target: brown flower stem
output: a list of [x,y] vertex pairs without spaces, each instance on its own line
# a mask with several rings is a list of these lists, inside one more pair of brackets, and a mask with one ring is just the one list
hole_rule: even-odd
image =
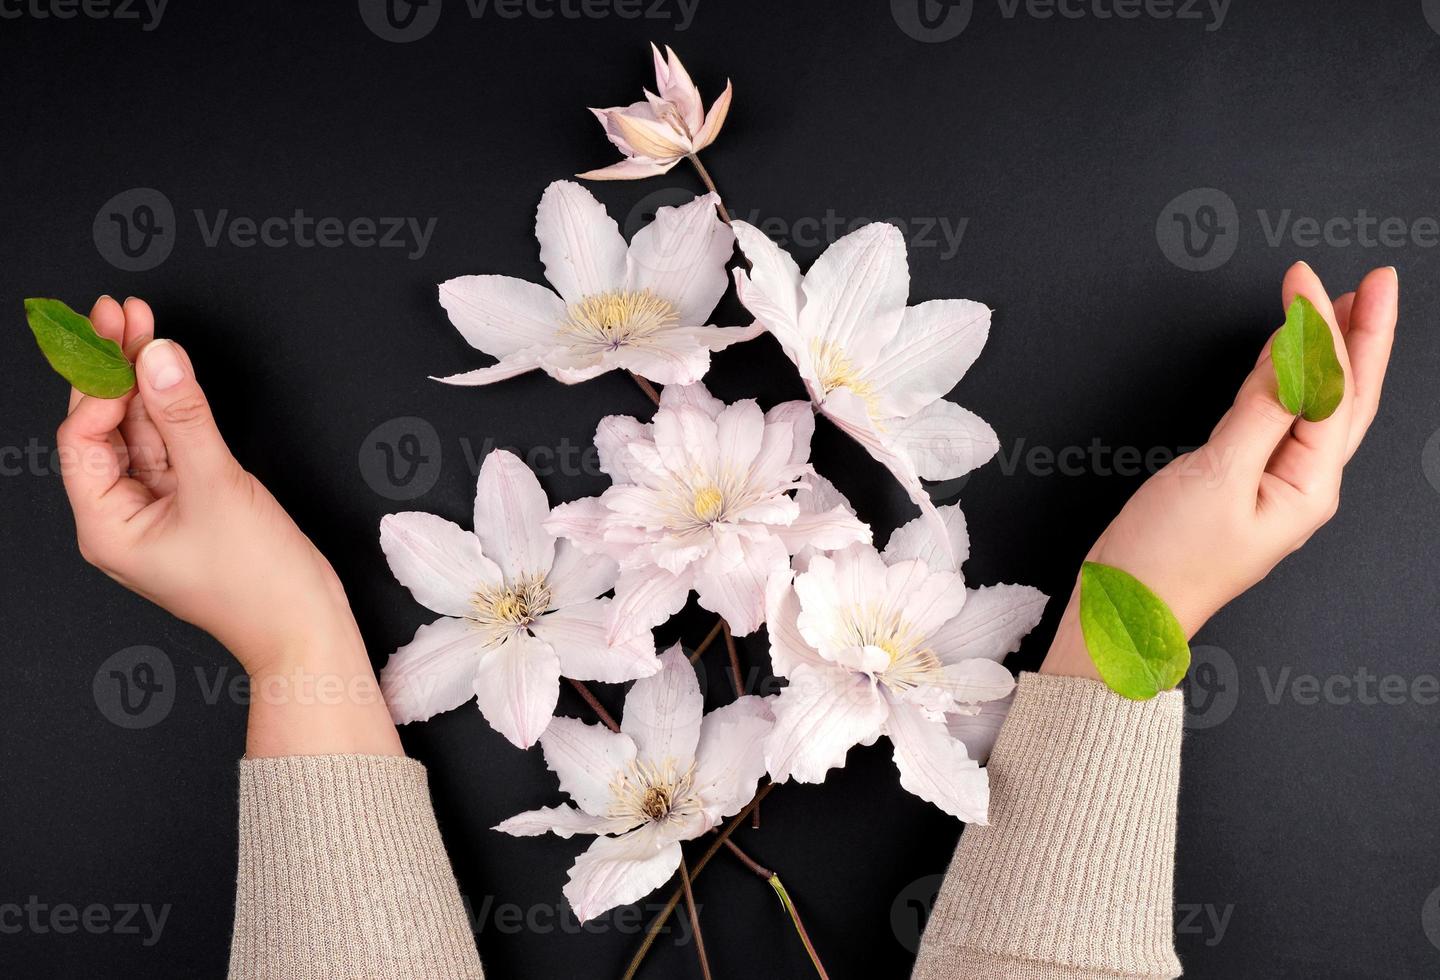
[[828,975],[802,921],[797,908],[777,875],[773,875],[767,880],[778,896],[783,907],[789,915],[793,925],[819,977],[823,980],[829,980]]
[[696,953],[704,980],[711,980],[712,976],[705,949],[697,908],[694,897],[690,872],[682,853],[680,861],[680,876],[695,943]]
[[692,153],[687,157],[694,167],[708,191],[716,196],[717,200],[716,206],[720,217],[727,225],[731,224],[731,218],[726,208],[720,199],[720,195],[712,178],[700,160],[697,154]]
[[[677,888],[672,894],[666,905],[651,923],[645,937],[623,976],[621,980],[633,980],[646,955],[653,946],[663,928],[683,897],[683,889]],[[760,787],[752,801],[729,822],[696,863],[690,877],[697,877],[713,857],[765,796],[775,788],[776,783],[767,783]]]
[[724,620],[720,618],[690,656],[690,660],[692,664],[698,661],[700,657],[708,647],[721,632],[724,625]]
[[775,873],[757,862],[742,850],[731,840],[727,839],[723,842],[727,849],[745,865],[756,876],[768,882],[772,878],[776,877]]
[[732,684],[737,698],[743,694],[744,688],[744,681],[739,662],[736,644],[728,623],[722,618],[721,623],[732,674]]
[[653,385],[645,378],[633,372],[627,372],[630,376],[640,388],[651,400],[657,407],[660,403],[660,395]]
[[612,731],[616,732],[620,731],[620,726],[583,682],[570,678],[566,678],[569,682],[597,715],[602,723]]

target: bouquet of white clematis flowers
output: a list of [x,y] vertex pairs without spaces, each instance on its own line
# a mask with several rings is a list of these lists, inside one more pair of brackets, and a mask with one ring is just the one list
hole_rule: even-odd
[[[985,761],[1015,686],[1002,661],[1039,621],[1047,597],[1018,584],[970,588],[959,571],[969,552],[968,530],[958,506],[936,508],[921,481],[954,479],[989,460],[999,445],[989,425],[944,397],[977,359],[988,335],[990,310],[969,300],[934,300],[910,307],[906,244],[893,225],[869,224],[834,242],[807,272],[756,228],[730,219],[697,153],[716,139],[730,106],[730,85],[708,113],[678,57],[656,50],[657,92],[628,107],[593,110],[626,160],[580,177],[629,180],[666,172],[683,158],[693,163],[707,191],[679,207],[664,207],[629,243],[590,192],[569,180],[551,183],[541,198],[535,227],[549,288],[501,275],[465,275],[440,285],[440,302],[465,339],[499,363],[437,380],[480,386],[538,369],[567,385],[626,370],[657,404],[652,419],[607,416],[594,434],[599,466],[613,483],[601,495],[551,506],[533,473],[509,451],[492,451],[480,468],[471,532],[433,514],[395,513],[381,522],[381,545],[397,579],[441,618],[421,628],[382,670],[382,688],[397,724],[420,721],[475,699],[488,724],[521,749],[538,744],[572,805],[542,807],[505,820],[496,829],[516,836],[594,834],[562,891],[581,921],[640,899],[678,874],[679,884],[630,965],[630,978],[683,895],[704,974],[710,976],[691,882],[722,847],[773,886],[821,977],[825,970],[778,875],[750,858],[732,835],[779,782],[819,782],[857,746],[889,739],[903,789],[966,821],[984,823],[989,798]],[[921,513],[875,548],[870,527],[810,460],[817,414],[832,421],[892,473]],[[796,367],[810,397],[764,409],[752,398],[724,404],[703,385],[714,351],[770,332]],[[691,594],[721,619],[688,658],[678,644],[657,657],[652,631],[680,612]],[[706,714],[693,663],[723,634],[736,699]],[[766,627],[771,669],[785,684],[769,698],[747,693],[736,642]],[[737,299],[755,316],[750,326],[719,327],[707,322],[728,287],[732,260]],[[632,683],[618,723],[584,682]],[[563,676],[601,722],[555,716]],[[701,855],[687,860],[682,843],[717,834]]]

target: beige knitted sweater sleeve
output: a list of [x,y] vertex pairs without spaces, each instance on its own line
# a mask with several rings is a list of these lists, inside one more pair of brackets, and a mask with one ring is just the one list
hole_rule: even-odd
[[[1182,701],[1173,691],[1145,704],[1125,701],[1092,681],[1025,674],[990,763],[992,790],[989,826],[971,826],[964,834],[924,935],[913,980],[1166,980],[1180,975],[1172,940],[1172,880]],[[481,978],[481,971],[469,922],[438,831],[422,764],[402,757],[326,756],[242,760],[240,769],[239,862],[230,980],[296,980]]]
[[925,930],[913,980],[1168,980],[1182,974],[1173,946],[1173,879],[1183,700],[1180,692],[1167,692],[1148,702],[1127,701],[1093,680],[1022,673],[1015,701],[989,761],[991,796],[988,826],[970,826],[963,834]]

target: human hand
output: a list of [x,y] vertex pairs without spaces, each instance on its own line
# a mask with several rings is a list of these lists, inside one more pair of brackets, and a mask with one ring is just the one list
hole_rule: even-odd
[[[1285,307],[1299,294],[1309,299],[1330,324],[1346,381],[1345,396],[1333,416],[1319,423],[1294,417],[1281,405],[1268,342],[1235,400],[1204,446],[1173,461],[1140,488],[1090,550],[1087,560],[1115,566],[1135,576],[1168,603],[1190,637],[1225,604],[1264,578],[1282,559],[1299,548],[1337,512],[1343,470],[1374,420],[1390,355],[1398,313],[1398,281],[1394,268],[1372,270],[1356,290],[1333,303],[1313,270],[1302,261],[1288,270],[1282,289]],[[1078,626],[1078,586],[1069,602],[1042,672],[1098,678]]]
[[[187,354],[172,341],[154,339],[154,317],[147,303],[131,297],[123,305],[103,296],[90,313],[96,332],[117,342],[136,363],[137,389],[118,399],[99,399],[71,390],[69,413],[57,434],[64,483],[75,517],[79,547],[85,559],[128,588],[211,634],[234,654],[252,678],[251,753],[256,755],[257,705],[282,709],[260,715],[283,724],[266,726],[261,739],[277,752],[334,750],[399,751],[344,591],[333,569],[264,486],[240,466],[225,445]],[[361,739],[346,739],[344,720],[351,715],[360,722]],[[343,692],[326,704],[316,689],[322,684]],[[300,713],[306,704],[321,704],[330,711]],[[322,734],[320,740],[295,737],[308,731]]]

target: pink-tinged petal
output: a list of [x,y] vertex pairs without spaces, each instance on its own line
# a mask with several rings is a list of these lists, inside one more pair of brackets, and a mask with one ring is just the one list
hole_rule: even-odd
[[741,553],[739,563],[733,565],[712,554],[698,563],[695,575],[695,586],[700,606],[725,618],[735,636],[747,636],[764,624],[766,583],[772,574],[787,567],[789,555],[779,538],[768,535],[757,540],[738,538]]
[[607,357],[617,366],[666,387],[691,384],[700,380],[709,371],[710,351],[683,332],[667,330],[622,346],[611,352],[607,352]]
[[574,718],[561,716],[553,718],[540,741],[547,767],[558,776],[560,788],[586,813],[599,816],[607,815],[613,803],[611,785],[636,757],[636,746],[629,736],[612,731],[603,725],[586,723]]
[[788,425],[790,430],[790,452],[785,462],[791,465],[805,464],[809,461],[811,443],[815,427],[814,407],[807,401],[790,401],[776,405],[766,413],[767,427]]
[[474,688],[481,713],[493,728],[519,748],[528,748],[538,740],[550,722],[558,700],[560,672],[559,657],[547,643],[522,632],[513,635],[482,657],[474,679]]
[[667,386],[661,393],[660,409],[676,411],[687,406],[698,408],[714,420],[724,408],[724,403],[712,395],[704,384],[699,382],[687,385]]
[[440,517],[420,512],[406,512],[384,516],[380,526],[380,544],[394,576],[424,606],[445,615],[463,617],[472,611],[472,600],[479,587],[499,584],[502,574],[496,564],[483,555],[480,541],[475,535]]
[[607,641],[613,644],[627,637],[646,632],[662,624],[681,610],[688,598],[692,583],[692,573],[688,571],[678,575],[655,568],[623,569],[615,588],[615,598],[610,607],[607,625]]
[[564,384],[578,384],[620,367],[608,350],[597,350],[588,346],[582,345],[574,347],[554,347],[539,353],[539,365],[548,375]]
[[493,450],[481,465],[474,505],[474,526],[485,555],[498,564],[509,584],[542,576],[550,571],[555,555],[555,539],[543,527],[551,512],[547,497],[536,476],[518,456],[506,450]]
[[660,663],[656,656],[653,639],[649,634],[641,633],[612,645],[606,644],[605,621],[609,600],[597,599],[543,615],[530,627],[534,634],[551,645],[560,658],[562,675],[576,679],[618,683],[652,675],[660,670]]
[[765,332],[763,324],[756,322],[748,326],[736,327],[703,326],[687,327],[676,327],[666,331],[666,336],[672,338],[696,344],[712,352],[718,352],[726,349],[735,344],[751,340]]
[[969,542],[967,525],[961,508],[956,504],[938,508],[938,513],[946,533],[942,537],[935,520],[923,516],[914,519],[896,530],[891,536],[882,556],[887,563],[894,564],[902,561],[919,560],[925,562],[934,571],[958,572],[968,556]]
[[888,440],[895,451],[908,457],[920,478],[930,480],[945,480],[958,478],[989,461],[999,449],[998,438],[991,427],[977,416],[958,405],[942,399],[934,402],[908,418],[887,421]]
[[988,337],[991,311],[982,304],[966,300],[932,300],[906,309],[898,333],[879,353],[874,363],[864,369],[863,377],[870,385],[877,403],[877,414],[883,417],[909,416],[950,392],[977,359]]
[[718,136],[728,115],[733,96],[733,87],[728,78],[725,88],[706,114],[703,124],[692,140],[694,152],[698,152],[711,145]]
[[744,696],[711,712],[703,719],[696,755],[695,790],[712,825],[738,812],[755,794],[757,783],[766,771],[764,743],[775,722],[766,699],[754,696]]
[[693,132],[698,131],[704,122],[704,109],[699,92],[677,55],[667,45],[664,59],[657,47],[651,43],[659,95],[666,101],[673,103],[680,112],[686,126]]
[[743,473],[749,471],[761,448],[766,428],[766,417],[754,399],[744,399],[726,406],[716,419],[716,441],[720,471]]
[[802,300],[801,286],[803,278],[794,259],[756,228],[744,221],[736,220],[731,225],[740,248],[752,268],[747,272],[737,268],[734,273],[738,297],[747,310],[777,338],[792,361],[796,361],[800,351],[806,347],[807,339],[800,336],[799,319]]
[[841,238],[824,251],[807,273],[801,287],[805,300],[800,316],[802,334],[819,340],[860,370],[869,365],[897,332],[904,314],[910,284],[904,239],[897,227],[884,223],[871,223]]
[[1018,649],[1023,638],[1039,623],[1049,598],[1045,594],[1029,586],[1003,584],[970,590],[959,615],[945,624],[929,638],[931,649],[943,663],[956,663],[971,658],[986,658],[997,662]]
[[891,443],[887,433],[882,433],[870,415],[864,401],[848,389],[840,388],[829,393],[820,405],[820,410],[848,435],[862,445],[870,455],[887,468],[914,502],[933,517],[935,509],[928,497],[910,458],[896,449]]
[[677,158],[666,162],[651,161],[637,158],[629,158],[605,167],[589,170],[575,175],[578,179],[599,180],[636,180],[665,174],[679,163],[681,158]]
[[666,123],[625,112],[610,114],[609,122],[624,141],[632,147],[636,155],[656,160],[663,160],[684,156],[692,151],[688,140]]
[[830,665],[805,639],[797,628],[796,621],[801,606],[794,590],[792,573],[787,569],[773,574],[766,586],[766,616],[772,669],[777,676],[788,677],[801,663],[823,668]]
[[719,217],[716,209],[719,199],[715,194],[704,194],[683,205],[661,207],[656,211],[655,219],[635,234],[628,249],[626,264],[626,289],[649,290],[673,306],[677,315],[677,326],[696,326],[706,323],[728,286],[728,274],[725,267],[734,250],[734,234]]
[[547,278],[567,304],[574,304],[589,296],[616,289],[623,283],[626,244],[615,221],[609,217],[602,205],[584,187],[569,181],[556,181],[547,187],[537,210],[536,233]]
[[567,804],[524,812],[503,821],[492,829],[515,836],[537,836],[547,833],[553,833],[562,838],[569,838],[577,834],[597,835],[611,833],[621,833],[629,829],[625,822],[602,816],[591,815]]
[[946,716],[946,727],[950,734],[964,743],[970,757],[983,765],[989,758],[1014,698],[1013,694],[1005,698],[980,704],[975,714],[963,714],[953,713]]
[[658,766],[669,760],[682,770],[694,759],[700,735],[703,700],[694,668],[677,643],[658,658],[662,669],[654,675],[637,680],[625,698],[621,731],[633,739],[640,760]]
[[461,706],[474,696],[474,679],[484,647],[483,641],[466,620],[446,617],[420,627],[413,640],[393,653],[380,673],[381,690],[392,718],[397,725],[425,720],[439,713]]
[[568,539],[587,554],[605,553],[604,527],[612,514],[599,497],[589,497],[555,506],[543,523],[544,530],[555,537]]
[[431,380],[458,386],[481,386],[508,379],[536,369],[540,366],[540,349],[531,348],[503,357],[494,365],[446,376],[431,376]]
[[550,593],[550,609],[558,610],[593,600],[613,588],[619,573],[618,566],[614,560],[602,555],[588,555],[577,545],[568,539],[555,542],[555,558],[545,582]]
[[942,810],[968,823],[986,824],[989,795],[988,775],[968,753],[964,743],[950,735],[942,722],[928,720],[917,708],[906,704],[894,704],[885,726],[885,733],[891,740],[902,787],[914,795],[934,804]]
[[948,664],[943,669],[945,690],[958,704],[973,704],[1005,698],[1015,690],[1015,678],[1005,667],[995,661],[983,658],[973,658]]
[[874,681],[866,676],[837,668],[798,664],[789,676],[790,684],[769,704],[777,720],[765,746],[767,768],[776,781],[822,782],[830,769],[843,766],[849,749],[858,744],[872,742],[882,730],[889,709]]
[[886,572],[885,593],[887,603],[900,610],[903,621],[919,636],[928,637],[961,612],[966,596],[962,576],[952,572],[935,572],[924,561],[914,560],[891,564]]
[[663,839],[653,825],[647,825],[623,836],[597,838],[584,853],[577,858],[562,890],[578,920],[583,923],[616,907],[636,902],[664,884],[681,865],[680,843]]
[[715,474],[718,468],[718,416],[712,417],[702,410],[687,406],[672,410],[662,406],[655,414],[652,424],[655,446],[668,469],[686,474],[692,478]]
[[632,417],[616,415],[603,418],[597,427],[594,439],[598,457],[599,469],[617,483],[633,483],[639,481],[632,479],[627,463],[629,445],[636,441],[650,441],[650,426]]
[[533,347],[547,347],[555,343],[557,329],[566,317],[565,302],[551,290],[537,284],[511,277],[496,275],[469,275],[451,279],[438,285],[439,300],[453,324],[470,345],[490,355],[502,358]]
[[803,558],[802,564],[807,564],[815,552],[840,550],[854,544],[869,544],[871,540],[871,528],[843,506],[838,506],[824,512],[806,512],[802,504],[798,516],[793,519],[788,526],[776,528],[775,532],[781,539],[790,553]]
[[634,102],[626,106],[603,108],[591,108],[590,110],[601,124],[607,138],[625,157],[645,159],[624,137],[615,123],[616,117],[625,114],[653,120],[658,118],[647,96],[647,99]]

